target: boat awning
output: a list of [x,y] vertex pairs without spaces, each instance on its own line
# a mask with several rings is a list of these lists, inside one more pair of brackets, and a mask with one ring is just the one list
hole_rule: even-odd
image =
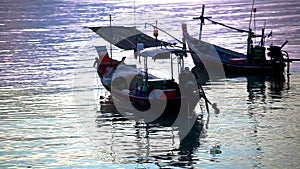
[[145,48],[161,46],[170,46],[173,44],[164,41],[158,40],[147,35],[140,31],[134,27],[114,26],[106,26],[102,27],[90,27],[88,28],[94,31],[94,32],[107,41],[118,47],[122,49],[129,50],[136,50],[137,46],[136,48],[137,43],[143,43]]
[[140,54],[140,56],[145,57],[150,57],[155,60],[156,59],[169,59],[172,53],[173,54],[178,55],[182,55],[186,53],[187,52],[191,52],[189,51],[188,51],[180,49],[175,49],[159,48],[152,49],[154,48],[150,49],[147,49],[143,50]]
[[143,50],[140,54],[140,56],[146,57],[150,57],[155,60],[158,59],[169,59],[171,54],[171,51],[167,49],[163,49],[159,48],[160,49],[149,49]]

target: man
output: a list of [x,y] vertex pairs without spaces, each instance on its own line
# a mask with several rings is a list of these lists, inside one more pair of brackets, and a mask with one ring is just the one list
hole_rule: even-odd
[[93,65],[94,68],[97,64],[97,70],[100,65],[100,61],[98,57],[95,57],[95,61]]

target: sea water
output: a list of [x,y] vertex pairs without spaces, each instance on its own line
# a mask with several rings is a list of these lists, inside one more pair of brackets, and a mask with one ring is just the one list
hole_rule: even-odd
[[[151,36],[153,28],[149,26],[145,27],[145,22],[155,24],[181,40],[181,24],[186,23],[191,35],[198,37],[200,21],[191,19],[200,15],[202,4],[206,3],[205,16],[212,16],[214,20],[242,29],[248,29],[252,2],[238,0],[220,1],[215,0],[209,1],[192,0],[186,1],[157,1],[145,2],[140,0],[132,1],[99,1],[87,0],[71,1],[65,0],[45,1],[14,0],[0,2],[0,122],[0,168],[164,168],[299,168],[299,138],[300,64],[292,63],[290,81],[275,81],[260,76],[231,78],[209,83],[203,87],[207,96],[213,103],[217,103],[220,111],[217,115],[211,109],[211,115],[204,114],[204,128],[193,128],[190,135],[184,139],[180,137],[180,129],[175,126],[168,127],[160,126],[147,127],[116,114],[108,101],[109,94],[101,84],[92,65],[97,54],[93,46],[107,44],[93,32],[85,27],[92,26],[109,26],[109,14],[113,17],[112,25],[134,26]],[[296,0],[282,1],[267,0],[254,3],[257,10],[255,14],[257,33],[266,20],[266,35],[272,31],[272,35],[266,43],[280,46],[286,40],[290,41],[283,49],[288,51],[291,58],[299,58],[300,28],[299,24],[300,14],[299,10],[300,2]],[[245,53],[247,35],[207,22],[203,26],[202,39],[238,52]],[[113,57],[119,59],[125,55],[129,63],[138,62],[131,57],[133,52],[122,52],[113,46]],[[154,62],[150,67],[168,73],[168,64]],[[176,42],[171,38],[159,30],[159,38]],[[192,67],[192,61],[187,58],[186,65]],[[195,111],[201,112],[201,108],[197,105]]]

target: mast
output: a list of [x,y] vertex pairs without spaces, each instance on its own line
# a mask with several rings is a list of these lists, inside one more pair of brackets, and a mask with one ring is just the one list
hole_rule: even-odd
[[203,3],[202,8],[202,12],[200,17],[195,17],[192,19],[200,19],[200,24],[199,39],[199,44],[201,42],[202,32],[202,28],[204,23],[204,19],[208,19],[212,17],[204,17],[204,12],[205,6]]
[[251,29],[252,15],[252,14],[254,6],[255,0],[253,0],[252,5],[250,16],[249,27],[249,31],[252,32],[250,31]]
[[261,40],[260,44],[261,42],[261,47],[264,47],[265,43],[265,34],[264,36],[265,33],[266,21],[264,23],[264,27],[262,28],[262,32],[261,36],[262,35]]
[[[253,30],[255,36],[256,34],[256,17],[255,19],[256,8],[254,8],[256,7],[252,8],[253,14],[254,12],[253,17],[253,26],[254,32]],[[256,38],[255,40],[255,45],[256,43]]]
[[205,6],[203,3],[202,8],[202,12],[200,18],[201,21],[200,26],[199,39],[200,42],[202,35],[202,29],[204,21],[204,17],[203,19]]
[[252,6],[250,16],[249,25],[249,29],[247,41],[247,56],[250,56],[251,54],[251,50],[253,42],[252,39],[253,34],[251,28],[252,17],[254,6],[255,0],[252,1]]

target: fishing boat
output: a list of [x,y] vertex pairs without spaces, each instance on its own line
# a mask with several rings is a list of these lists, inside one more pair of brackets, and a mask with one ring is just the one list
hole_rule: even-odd
[[[267,55],[269,58],[266,57],[266,53],[265,40],[267,36],[265,36],[265,25],[262,30],[260,35],[252,31],[251,27],[251,20],[250,18],[249,30],[244,30],[232,27],[219,22],[217,22],[211,19],[213,17],[205,17],[204,12],[205,4],[202,7],[202,13],[200,17],[196,17],[192,19],[200,19],[200,28],[199,39],[195,38],[188,34],[186,23],[182,25],[183,34],[184,40],[187,44],[190,50],[193,51],[191,55],[195,64],[200,67],[209,68],[213,69],[222,66],[226,76],[254,75],[256,74],[260,75],[264,74],[269,75],[283,74],[286,68],[287,73],[289,74],[290,62],[296,61],[300,61],[300,59],[290,59],[287,51],[282,50],[284,46],[289,42],[285,41],[281,46],[271,46],[267,48]],[[203,24],[206,19],[214,24],[220,25],[239,32],[246,33],[248,34],[247,45],[247,50],[246,54],[241,53],[224,48],[220,46],[209,43],[201,40]],[[255,15],[256,9],[252,4],[251,18]],[[259,43],[257,44],[253,44],[253,38],[260,38]],[[270,36],[271,32],[268,36]]]
[[[179,48],[175,48],[170,43],[158,40],[147,35],[138,30],[134,27],[112,26],[107,27],[91,27],[92,30],[109,42],[122,49],[129,50],[134,50],[134,56],[143,59],[144,68],[141,70],[133,66],[124,63],[126,58],[124,57],[119,61],[112,58],[112,52],[110,57],[105,46],[96,46],[96,48],[99,58],[96,58],[97,72],[104,87],[111,92],[114,104],[120,113],[126,112],[134,113],[135,120],[146,119],[150,121],[160,118],[176,117],[181,113],[190,113],[202,98],[205,103],[208,112],[208,104],[211,104],[207,98],[201,86],[196,81],[192,72],[185,68],[183,59],[187,52]],[[171,79],[157,77],[148,72],[148,59],[157,60],[163,59],[170,61]],[[179,82],[176,82],[173,76],[173,63],[176,58],[180,72],[179,77]]]

